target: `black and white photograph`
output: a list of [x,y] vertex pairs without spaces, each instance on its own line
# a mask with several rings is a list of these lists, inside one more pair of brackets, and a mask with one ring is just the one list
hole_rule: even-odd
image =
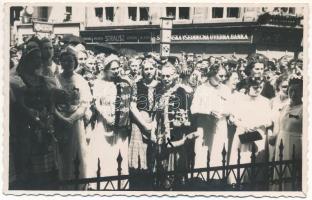
[[253,4],[141,3],[40,3],[25,3],[6,4],[7,18],[5,33],[9,47],[2,50],[8,52],[4,74],[7,88],[5,109],[7,126],[4,133],[4,162],[6,186],[5,191],[77,191],[81,194],[94,191],[96,195],[115,190],[124,195],[131,191],[138,191],[142,194],[153,192],[192,192],[207,195],[212,191],[241,192],[266,192],[270,194],[277,192],[305,192],[307,181],[307,114],[307,60],[306,56],[307,4]]

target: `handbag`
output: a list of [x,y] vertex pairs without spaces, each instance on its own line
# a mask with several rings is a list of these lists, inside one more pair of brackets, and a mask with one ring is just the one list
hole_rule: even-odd
[[261,134],[257,131],[252,131],[250,132],[244,132],[244,133],[239,135],[240,142],[243,144],[249,143],[252,142],[263,139]]

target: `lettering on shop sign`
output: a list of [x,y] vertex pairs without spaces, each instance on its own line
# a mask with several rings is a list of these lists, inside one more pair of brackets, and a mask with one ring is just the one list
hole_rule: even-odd
[[[172,35],[171,38],[172,41],[217,41],[223,41],[232,40],[230,41],[237,40],[248,40],[251,38],[246,34],[211,34],[193,35],[185,35],[175,34],[177,35]],[[159,41],[160,39],[160,35],[156,36],[156,41]]]
[[151,36],[149,35],[129,35],[121,34],[117,34],[115,35],[111,35],[93,36],[83,36],[82,34],[82,38],[87,42],[150,42],[151,40]]
[[[188,41],[242,41],[251,41],[251,36],[247,34],[243,33],[240,33],[236,34],[175,34],[171,35],[171,42]],[[160,35],[156,35],[152,36],[149,34],[136,35],[132,34],[118,34],[112,35],[114,34],[110,35],[102,35],[92,36],[88,35],[84,36],[82,35],[83,39],[87,42],[150,42],[155,43],[160,42]]]
[[53,32],[53,24],[49,23],[41,22],[34,21],[33,24],[33,31],[36,32],[51,33]]
[[124,42],[125,40],[125,35],[107,35],[105,36],[104,37],[104,41],[107,42]]

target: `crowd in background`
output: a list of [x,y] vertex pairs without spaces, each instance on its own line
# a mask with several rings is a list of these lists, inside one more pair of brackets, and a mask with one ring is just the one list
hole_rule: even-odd
[[[79,158],[79,178],[95,177],[98,167],[101,166],[101,176],[110,176],[117,175],[117,156],[122,155],[122,174],[134,174],[140,171],[153,172],[157,170],[170,171],[188,170],[191,164],[196,168],[206,168],[208,149],[210,153],[210,166],[220,166],[222,159],[222,148],[227,149],[227,164],[237,164],[237,149],[241,150],[242,163],[249,162],[252,148],[256,148],[256,162],[271,161],[278,158],[280,140],[284,145],[283,159],[292,159],[293,144],[296,148],[296,158],[301,159],[303,74],[303,63],[301,59],[288,56],[269,60],[265,55],[255,53],[243,58],[220,56],[208,56],[183,52],[178,56],[161,57],[158,53],[148,52],[141,54],[123,55],[115,51],[99,51],[87,49],[85,45],[80,43],[61,43],[57,40],[41,39],[33,37],[17,48],[10,49],[10,187],[20,189],[71,189],[46,187],[45,183],[61,180],[75,179],[74,160]],[[143,180],[130,180],[130,189],[143,189],[153,182],[148,176]],[[183,182],[186,175],[182,173],[161,186],[166,189]],[[228,183],[235,183],[235,177],[229,177]],[[90,184],[83,189],[95,189],[94,185]],[[285,184],[283,190],[290,186]]]

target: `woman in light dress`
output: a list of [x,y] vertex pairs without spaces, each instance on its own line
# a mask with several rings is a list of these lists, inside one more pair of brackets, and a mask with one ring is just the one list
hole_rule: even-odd
[[218,166],[222,165],[222,151],[223,147],[228,148],[227,125],[226,117],[229,113],[228,105],[229,97],[229,89],[221,83],[225,80],[226,72],[225,68],[219,64],[215,64],[210,67],[208,74],[208,81],[197,88],[195,92],[191,108],[191,111],[195,118],[197,129],[197,134],[195,142],[195,168],[202,168],[207,166],[207,154],[208,148],[210,153],[210,166]]
[[[285,74],[278,77],[275,83],[276,90],[277,94],[278,95],[271,100],[271,105],[273,113],[273,121],[274,127],[272,128],[276,129],[272,131],[277,132],[278,124],[279,117],[283,107],[289,103],[288,92],[288,80],[289,78],[287,74]],[[275,158],[276,135],[273,135],[269,137],[269,161],[273,161]]]
[[[128,174],[128,139],[123,139],[121,135],[116,132],[115,120],[117,91],[117,87],[113,81],[114,75],[112,70],[116,67],[117,62],[114,61],[110,64],[106,64],[100,71],[99,78],[94,83],[94,88],[93,93],[96,100],[96,107],[98,114],[97,122],[90,138],[89,155],[88,177],[96,177],[98,168],[99,165],[101,171],[100,175],[101,177],[108,176],[118,176],[118,170],[117,172],[118,165],[117,158],[120,152],[123,160],[121,164],[122,174]],[[115,180],[113,183],[108,185],[107,189],[117,189],[117,183]],[[90,184],[88,189],[96,189],[96,184]],[[122,187],[124,187],[126,183],[122,180]],[[103,189],[106,183],[102,183],[101,188]]]
[[59,120],[58,130],[63,138],[60,145],[60,151],[62,163],[61,176],[63,180],[70,180],[75,178],[74,172],[75,170],[74,160],[78,158],[80,162],[79,167],[79,178],[86,178],[87,164],[87,147],[86,134],[83,121],[83,116],[84,116],[91,97],[90,91],[87,82],[79,75],[74,72],[74,70],[78,64],[76,55],[68,49],[60,55],[60,59],[63,72],[57,76],[57,86],[65,91],[67,95],[65,104],[60,104],[56,106],[56,110],[55,112]]
[[[289,87],[288,91],[289,97],[289,102],[281,111],[275,134],[277,134],[276,146],[275,147],[275,160],[279,160],[280,153],[283,153],[283,160],[293,160],[293,147],[295,147],[294,158],[299,160],[300,163],[302,159],[302,130],[303,108],[302,100],[303,92],[303,80],[299,78],[291,78],[288,85]],[[291,183],[292,182],[282,183],[282,190],[284,191],[293,190]],[[291,177],[290,172],[286,170],[283,176],[286,177]],[[283,152],[280,152],[279,147],[282,140],[283,144]],[[272,190],[279,190],[278,185],[273,185]],[[274,180],[279,178],[276,171],[274,171]],[[295,190],[299,189],[298,184]]]
[[224,84],[228,87],[229,91],[229,105],[228,103],[229,109],[229,115],[227,119],[228,137],[227,156],[227,160],[229,163],[229,158],[230,158],[233,140],[237,127],[234,122],[235,118],[234,120],[235,113],[238,109],[237,108],[241,103],[245,95],[237,90],[237,85],[239,81],[239,77],[238,73],[233,71],[234,72],[228,72],[227,75],[227,79]]
[[[233,111],[235,117],[234,121],[237,127],[236,132],[234,136],[231,153],[230,160],[230,165],[237,164],[238,153],[238,149],[240,149],[240,157],[241,155],[240,163],[251,163],[251,156],[253,144],[255,147],[256,162],[264,162],[267,158],[266,159],[267,151],[267,127],[272,126],[271,108],[269,99],[266,98],[260,95],[263,88],[263,82],[256,81],[252,79],[249,79],[247,85],[246,92],[247,94],[242,98],[240,104],[235,106],[235,111]],[[247,133],[251,133],[252,132],[258,132],[261,136],[262,139],[258,138],[256,141],[255,138],[248,140],[244,141],[240,139],[240,136]],[[235,177],[231,174],[229,178],[230,183],[236,183]],[[242,180],[249,178],[245,175]]]

